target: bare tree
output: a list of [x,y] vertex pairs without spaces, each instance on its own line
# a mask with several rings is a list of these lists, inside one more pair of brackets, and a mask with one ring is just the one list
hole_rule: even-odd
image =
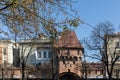
[[82,64],[82,71],[81,69],[82,73],[82,78],[83,76],[86,80],[88,77],[87,68],[89,67],[86,61],[86,54],[84,52],[83,57],[82,61],[83,59]]
[[22,31],[22,28],[21,30],[16,28],[15,26],[14,28],[9,30],[11,30],[11,34],[10,32],[11,36],[11,37],[14,41],[15,39],[15,44],[14,53],[12,54],[14,54],[13,58],[14,56],[13,66],[17,67],[21,67],[22,80],[24,80],[25,76],[25,71],[27,64],[27,62],[30,54],[31,56],[32,52],[33,54],[35,41],[37,37],[37,35],[38,35],[36,30],[34,29],[32,29],[33,32],[30,31],[32,30],[26,29]]
[[[118,59],[120,55],[116,52],[116,47],[114,45],[111,45],[111,42],[113,38],[114,30],[113,25],[109,22],[106,22],[98,24],[96,27],[94,27],[91,35],[89,39],[91,40],[85,40],[85,43],[88,48],[89,49],[95,52],[94,53],[94,54],[90,56],[91,55],[86,55],[89,57],[96,59],[100,61],[104,64],[104,68],[106,69],[109,79],[113,78],[112,77],[113,72],[115,64]],[[110,47],[112,46],[112,48]]]
[[[20,62],[20,64],[22,76],[22,80],[24,80],[25,76],[25,70],[27,65],[27,61],[29,56],[32,52],[34,48],[33,49],[34,44],[33,46],[34,42],[35,41],[30,41],[29,45],[25,45],[27,44],[25,42],[21,43],[20,44],[20,48],[19,46],[20,52],[19,56]],[[31,44],[30,45],[30,43],[31,43]]]

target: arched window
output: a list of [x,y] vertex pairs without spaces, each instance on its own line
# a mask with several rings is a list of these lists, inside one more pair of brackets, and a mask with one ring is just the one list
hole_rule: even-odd
[[72,61],[72,56],[70,56],[69,59],[69,61]]
[[73,58],[73,61],[77,61],[78,59],[75,55]]

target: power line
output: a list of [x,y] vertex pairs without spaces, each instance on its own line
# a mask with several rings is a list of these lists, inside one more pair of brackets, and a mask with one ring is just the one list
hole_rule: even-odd
[[85,24],[90,27],[94,29],[95,29],[95,26],[94,26],[83,20],[80,21],[82,22],[80,23]]
[[[85,24],[90,27],[94,29],[95,29],[95,26],[92,25],[80,18],[81,22],[79,23],[84,24]],[[71,14],[67,12],[66,11],[67,14],[73,17],[76,17]]]

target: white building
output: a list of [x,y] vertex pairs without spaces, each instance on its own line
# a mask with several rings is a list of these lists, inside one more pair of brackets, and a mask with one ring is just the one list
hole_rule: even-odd
[[36,65],[40,65],[44,63],[49,63],[50,61],[51,54],[50,49],[50,41],[46,38],[37,38],[39,39],[31,40],[24,40],[20,42],[19,42],[20,56],[25,56],[23,57],[27,59],[27,64],[30,65],[28,64]]
[[15,42],[11,40],[0,40],[0,64],[3,65],[9,64],[12,65],[13,63],[13,49],[15,46],[14,47]]
[[[113,69],[113,74],[112,77],[120,77],[120,68],[119,67],[120,66],[120,33],[114,33],[114,34],[107,35],[107,55],[108,55],[108,61],[109,61],[109,65],[111,65],[115,61],[115,64]],[[116,60],[116,61],[115,60]]]

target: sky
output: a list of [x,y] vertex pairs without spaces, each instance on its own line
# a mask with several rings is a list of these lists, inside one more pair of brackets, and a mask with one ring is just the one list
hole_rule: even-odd
[[[75,1],[74,5],[78,12],[78,16],[79,15],[81,20],[89,24],[90,25],[85,24],[80,24],[80,26],[78,26],[78,27],[75,31],[77,36],[80,41],[81,41],[85,38],[89,37],[93,28],[88,25],[94,26],[94,27],[98,24],[102,22],[108,21],[112,23],[114,25],[115,29],[116,32],[120,31],[120,29],[118,28],[120,24],[120,0],[73,0]],[[86,46],[85,48],[83,43],[83,46],[84,48],[87,53],[88,54],[92,53],[88,51],[86,49]]]
[[[85,24],[80,24],[76,30],[75,31],[77,36],[80,41],[81,41],[85,38],[89,36],[90,36],[92,29],[93,28],[89,26],[89,25],[95,26],[100,23],[103,22],[107,21],[111,22],[114,26],[116,30],[116,31],[120,31],[120,29],[118,27],[120,24],[120,0],[71,0],[73,1],[73,5],[77,10],[81,20],[88,23],[90,25]],[[0,26],[2,26],[1,22],[0,21]]]
[[[75,1],[74,4],[74,5],[78,12],[78,14],[80,17],[80,19],[84,21],[93,26],[95,26],[100,23],[103,22],[107,21],[111,22],[114,26],[117,32],[118,30],[119,32],[118,27],[120,24],[120,0],[73,0]],[[89,36],[92,30],[92,29],[93,28],[88,25],[84,24],[80,24],[80,26],[78,26],[78,27],[75,31],[77,35],[79,40],[81,40],[86,37]]]

